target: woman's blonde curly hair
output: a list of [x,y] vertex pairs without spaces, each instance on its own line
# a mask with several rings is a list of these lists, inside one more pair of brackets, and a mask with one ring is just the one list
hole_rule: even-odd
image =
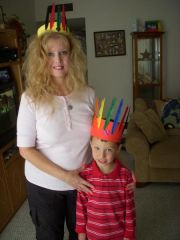
[[54,104],[54,98],[57,87],[55,81],[52,81],[52,77],[48,68],[47,43],[49,39],[62,39],[68,42],[70,46],[70,65],[69,70],[64,82],[64,87],[69,93],[73,91],[81,88],[87,84],[86,75],[87,70],[86,57],[82,48],[80,41],[71,34],[60,33],[56,32],[47,32],[40,37],[34,36],[30,43],[28,47],[22,69],[25,80],[26,86],[26,92],[30,99],[34,103],[38,106],[46,104],[50,106]]

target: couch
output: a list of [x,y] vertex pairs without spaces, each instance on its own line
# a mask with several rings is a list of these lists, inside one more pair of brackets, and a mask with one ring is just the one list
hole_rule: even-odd
[[134,111],[131,115],[127,128],[126,137],[125,141],[126,151],[132,155],[134,160],[134,171],[136,179],[138,183],[157,182],[180,182],[180,128],[165,129],[160,117],[162,105],[165,104],[160,100],[154,101],[150,108],[144,100],[139,98],[135,102],[135,107]]

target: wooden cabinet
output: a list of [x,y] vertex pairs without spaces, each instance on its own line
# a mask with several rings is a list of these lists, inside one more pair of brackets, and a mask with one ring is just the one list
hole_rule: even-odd
[[2,155],[0,155],[0,232],[12,215],[13,213],[12,204],[11,204],[9,192],[7,186],[7,180],[5,176],[4,166],[3,164]]
[[18,150],[16,146],[16,141],[12,140],[5,146],[0,150],[0,193],[1,191],[0,198],[0,232],[13,215],[22,204],[26,198],[26,187],[24,173],[24,161],[20,156]]
[[[11,201],[12,201],[13,210],[17,210],[21,205],[26,196],[25,176],[24,175],[24,161],[20,156],[18,150],[14,142],[14,145],[10,146],[10,147],[6,152],[6,156],[3,156],[3,160],[6,161],[5,164],[5,171],[7,180],[7,184],[10,192]],[[10,156],[10,157],[8,156],[9,154]],[[7,161],[6,159],[7,157]]]
[[132,37],[133,63],[132,61],[133,69],[133,102],[137,98],[142,98],[148,102],[154,99],[162,99],[163,95],[163,73],[162,75],[163,69],[163,32],[132,32]]
[[[8,138],[8,141],[0,145],[0,233],[5,226],[17,210],[22,204],[26,198],[26,189],[24,171],[24,161],[19,154],[16,144],[15,133],[12,138]],[[9,68],[12,75],[13,82],[16,87],[16,96],[18,101],[23,90],[21,71],[22,61],[20,51],[18,44],[16,32],[15,30],[8,29],[2,30],[1,28],[0,33],[0,48],[17,49],[17,58],[11,60],[7,60],[5,56],[5,60],[4,62],[1,54],[0,59],[1,57],[0,65],[0,69]],[[1,100],[0,109],[1,113],[0,118],[3,114],[3,109],[2,98]],[[5,121],[0,120],[2,125],[6,122],[6,127],[10,125]],[[2,90],[3,82],[0,82],[1,86],[0,90],[0,94],[2,94]],[[0,125],[2,131],[3,126]],[[2,134],[0,136],[2,141]],[[17,105],[19,105],[19,101],[16,102],[18,102]],[[3,81],[2,77],[0,80]],[[14,120],[14,125],[16,124]],[[3,136],[7,133],[5,132]]]

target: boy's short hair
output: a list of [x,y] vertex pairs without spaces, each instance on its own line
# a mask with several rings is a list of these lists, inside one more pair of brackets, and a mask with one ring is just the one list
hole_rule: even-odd
[[[118,146],[116,147],[120,147],[121,145],[121,141],[117,142],[111,142],[116,145]],[[98,138],[99,140],[103,142],[110,142],[112,141],[101,139],[102,138]],[[92,143],[93,138],[97,138],[98,137],[92,136],[91,135],[90,140]]]

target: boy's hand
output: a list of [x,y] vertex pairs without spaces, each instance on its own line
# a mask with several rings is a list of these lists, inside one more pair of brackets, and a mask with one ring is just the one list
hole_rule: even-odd
[[87,240],[86,235],[85,233],[79,233],[78,236],[78,240]]

